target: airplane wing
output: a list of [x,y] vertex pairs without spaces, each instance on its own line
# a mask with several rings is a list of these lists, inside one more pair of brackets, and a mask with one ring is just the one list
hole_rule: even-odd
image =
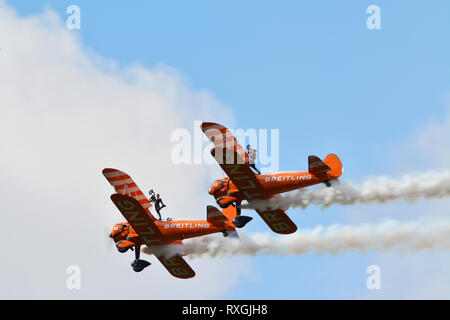
[[293,221],[288,217],[284,211],[280,209],[272,210],[266,210],[256,209],[256,211],[271,229],[273,231],[280,234],[288,234],[296,232],[297,227]]
[[148,213],[142,206],[138,200],[128,195],[116,194],[111,195],[111,199],[116,206],[125,218],[130,224],[139,236],[144,240],[145,244],[149,246],[154,245],[161,244],[163,236],[161,232],[152,219]]
[[[211,150],[212,157],[213,156],[240,192],[249,203],[254,199],[264,197],[264,189],[254,172],[252,171],[247,163],[242,163],[243,159],[239,156],[235,150],[223,149],[216,154],[216,148]],[[297,229],[297,227],[293,221],[286,215],[284,211],[280,209],[276,210],[264,210],[258,209],[257,212],[270,228],[273,231],[277,233],[284,234],[294,233]],[[230,163],[229,159],[234,159],[234,163]]]
[[161,255],[156,256],[158,259],[169,272],[172,276],[179,278],[185,279],[194,277],[195,276],[195,272],[193,270],[187,263],[183,258],[182,256],[177,254],[173,257],[169,258],[167,258]]
[[[195,273],[192,269],[183,258],[182,255],[185,255],[183,244],[182,240],[176,240],[165,243],[160,246],[145,247],[142,251],[146,253],[155,255],[162,264],[169,272],[173,276],[179,278],[185,279],[194,277]],[[172,252],[171,258],[164,256],[169,253],[171,249],[170,246],[181,246],[181,250],[178,248],[175,255],[172,255],[176,252]]]
[[[115,189],[118,194],[126,194],[138,200],[141,205],[144,209],[150,213],[149,209],[151,205],[150,201],[148,200],[140,189],[129,175],[119,170],[111,168],[105,168],[102,172],[105,177]],[[152,220],[157,220],[152,215],[151,216]]]
[[202,122],[201,128],[205,135],[214,143],[214,147],[218,150],[227,149],[236,151],[245,162],[243,163],[248,163],[249,158],[248,155],[242,147],[237,141],[231,131],[222,125],[216,123],[210,122]]

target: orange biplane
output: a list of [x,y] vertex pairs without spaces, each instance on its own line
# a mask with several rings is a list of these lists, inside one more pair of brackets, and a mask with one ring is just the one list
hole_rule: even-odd
[[102,171],[106,178],[115,189],[116,193],[111,195],[111,199],[128,222],[115,224],[111,232],[110,236],[114,241],[119,252],[123,253],[135,249],[135,259],[131,264],[134,271],[140,272],[151,263],[140,259],[140,247],[145,244],[151,253],[152,252],[173,276],[184,279],[194,277],[195,273],[182,257],[181,250],[170,250],[174,248],[182,248],[182,240],[220,232],[225,236],[237,236],[232,220],[238,215],[233,205],[221,212],[213,206],[207,206],[207,220],[157,220],[150,212],[151,203],[145,196],[130,176],[118,170],[107,168]]
[[[240,215],[240,204],[245,199],[249,203],[255,200],[271,198],[285,192],[321,183],[330,186],[330,181],[339,178],[343,171],[341,162],[336,155],[330,154],[322,160],[316,156],[308,156],[309,167],[307,172],[288,172],[269,174],[255,174],[250,167],[249,156],[227,128],[217,123],[203,122],[201,128],[207,137],[213,142],[214,146],[211,153],[229,178],[215,180],[209,190],[209,194],[214,196],[218,205],[222,208],[237,207],[237,217],[233,220],[234,226],[241,228],[253,218]],[[254,209],[275,233],[288,234],[296,231],[297,227],[282,209]]]

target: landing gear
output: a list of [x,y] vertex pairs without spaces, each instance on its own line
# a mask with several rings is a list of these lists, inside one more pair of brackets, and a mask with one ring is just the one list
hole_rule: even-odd
[[248,222],[252,220],[254,218],[247,216],[241,216],[241,201],[235,203],[236,210],[237,212],[237,216],[233,219],[233,223],[237,228],[241,228],[245,226]]
[[135,272],[140,272],[145,268],[151,264],[147,261],[143,260],[134,260],[131,264],[132,267]]
[[331,187],[331,183],[330,180],[326,180],[323,182],[326,186],[327,187]]
[[238,228],[242,228],[249,222],[254,218],[248,216],[244,216],[238,215],[232,221],[234,225]]
[[236,239],[239,239],[239,236],[237,232],[235,231],[237,230],[223,230],[221,231],[224,237],[228,237]]
[[135,253],[135,259],[131,264],[132,267],[135,272],[140,272],[145,268],[151,264],[147,261],[139,259],[140,257],[140,246],[136,246]]

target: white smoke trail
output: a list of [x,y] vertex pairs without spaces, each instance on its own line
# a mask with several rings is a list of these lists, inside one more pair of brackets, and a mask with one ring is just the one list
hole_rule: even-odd
[[298,255],[310,252],[321,254],[326,253],[335,254],[353,250],[364,252],[371,250],[385,251],[390,250],[397,250],[401,252],[431,249],[450,249],[450,220],[441,218],[432,220],[420,220],[413,222],[407,222],[389,221],[373,225],[369,224],[357,226],[334,225],[326,227],[320,226],[285,236],[277,236],[266,233],[243,234],[240,239],[232,239],[214,236],[208,236],[185,240],[184,251],[190,257],[211,256],[209,257],[243,255]]
[[281,208],[286,210],[292,207],[298,207],[305,208],[312,204],[320,205],[325,208],[333,204],[349,205],[357,203],[369,204],[370,203],[384,203],[388,201],[399,200],[403,200],[411,202],[421,198],[442,198],[450,196],[450,171],[444,171],[442,172],[431,172],[415,175],[406,175],[397,180],[386,177],[380,177],[367,181],[361,186],[355,186],[345,180],[341,180],[338,182],[333,182],[331,187],[327,188],[325,187],[312,190],[302,189],[279,197],[266,200],[256,200],[251,203],[242,205],[242,209],[269,208]]

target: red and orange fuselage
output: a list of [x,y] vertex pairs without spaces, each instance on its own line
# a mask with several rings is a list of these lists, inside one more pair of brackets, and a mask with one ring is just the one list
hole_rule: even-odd
[[[266,199],[274,196],[283,193],[321,183],[334,179],[336,179],[328,175],[319,177],[307,171],[305,172],[283,172],[271,174],[262,174],[256,176],[258,180],[264,189],[260,198],[261,199]],[[208,192],[209,194],[214,196],[220,206],[225,207],[234,202],[239,202],[245,199],[245,198],[229,178],[215,180]]]
[[[234,230],[235,227],[231,221],[227,221],[220,225],[214,224],[206,220],[173,220],[171,221],[155,221],[156,225],[163,235],[161,243],[157,243],[161,245],[170,243],[174,241],[188,239],[220,232],[227,230]],[[115,225],[110,235],[110,236],[116,243],[122,240],[132,241],[134,245],[144,245],[144,241],[130,225],[128,222],[124,222]]]

